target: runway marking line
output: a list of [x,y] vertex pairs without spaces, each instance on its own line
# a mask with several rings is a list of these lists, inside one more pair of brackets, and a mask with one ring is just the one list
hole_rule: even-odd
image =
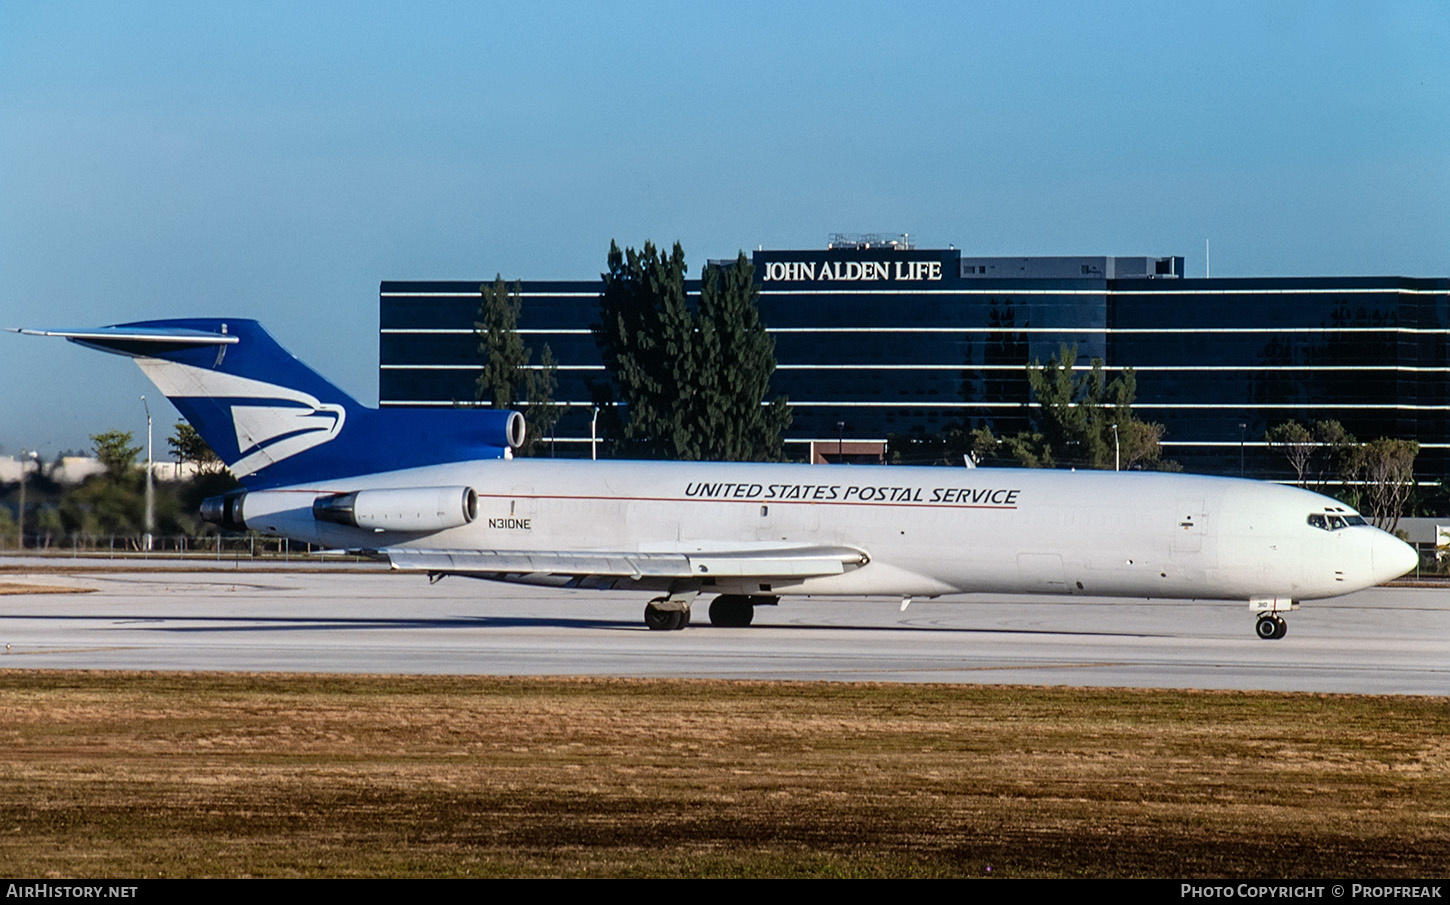
[[829,667],[807,670],[793,670],[793,674],[815,675],[822,672],[836,674],[846,673],[853,674],[865,674],[938,673],[983,672],[1044,669],[1057,670],[1065,669],[1124,668],[1136,665],[1128,662],[1090,662],[1088,663],[1057,663],[987,666],[966,666],[954,665],[928,666],[909,668],[878,668],[834,669]]
[[135,650],[144,649],[137,646],[115,646],[72,648],[52,648],[29,650],[12,650],[7,647],[0,656],[13,656],[51,654],[65,654]]

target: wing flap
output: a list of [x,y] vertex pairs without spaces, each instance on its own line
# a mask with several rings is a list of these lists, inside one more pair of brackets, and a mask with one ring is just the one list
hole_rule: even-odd
[[596,551],[519,551],[384,549],[377,552],[387,556],[394,570],[480,576],[545,575],[584,579],[658,579],[675,580],[715,578],[793,578],[836,575],[865,564],[869,559],[863,551],[847,547],[802,547],[761,550],[677,553],[659,553]]

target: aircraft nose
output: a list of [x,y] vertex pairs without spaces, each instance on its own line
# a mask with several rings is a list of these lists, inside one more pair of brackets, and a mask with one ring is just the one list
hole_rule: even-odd
[[1378,531],[1372,540],[1371,547],[1373,573],[1377,583],[1383,583],[1399,577],[1414,569],[1418,565],[1419,557],[1415,549],[1387,532]]

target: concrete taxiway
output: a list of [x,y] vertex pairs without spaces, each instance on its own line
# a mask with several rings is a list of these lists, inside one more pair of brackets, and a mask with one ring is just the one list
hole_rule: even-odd
[[1446,695],[1450,687],[1450,593],[1439,589],[1385,587],[1333,600],[1310,602],[1290,616],[1287,639],[1263,642],[1254,637],[1252,616],[1244,603],[984,596],[915,601],[902,613],[897,600],[787,599],[778,607],[760,608],[750,629],[713,628],[698,604],[695,625],[678,632],[650,632],[641,621],[647,594],[546,590],[453,578],[431,585],[422,577],[347,567],[317,571],[268,571],[253,568],[204,572],[159,565],[89,571],[84,562],[0,575],[0,583],[95,588],[87,594],[19,593],[0,596],[0,667],[12,669],[116,669],[611,676],[1118,686]]

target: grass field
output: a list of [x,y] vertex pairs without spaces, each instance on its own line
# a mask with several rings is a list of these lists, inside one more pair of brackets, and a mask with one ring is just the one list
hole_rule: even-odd
[[39,877],[260,876],[734,876],[1443,877],[1450,873],[1450,699],[999,687],[417,677],[90,673],[0,670],[0,874]]
[[0,581],[0,596],[38,594],[53,594],[88,593],[94,590],[90,588],[76,588],[72,587],[11,582]]

